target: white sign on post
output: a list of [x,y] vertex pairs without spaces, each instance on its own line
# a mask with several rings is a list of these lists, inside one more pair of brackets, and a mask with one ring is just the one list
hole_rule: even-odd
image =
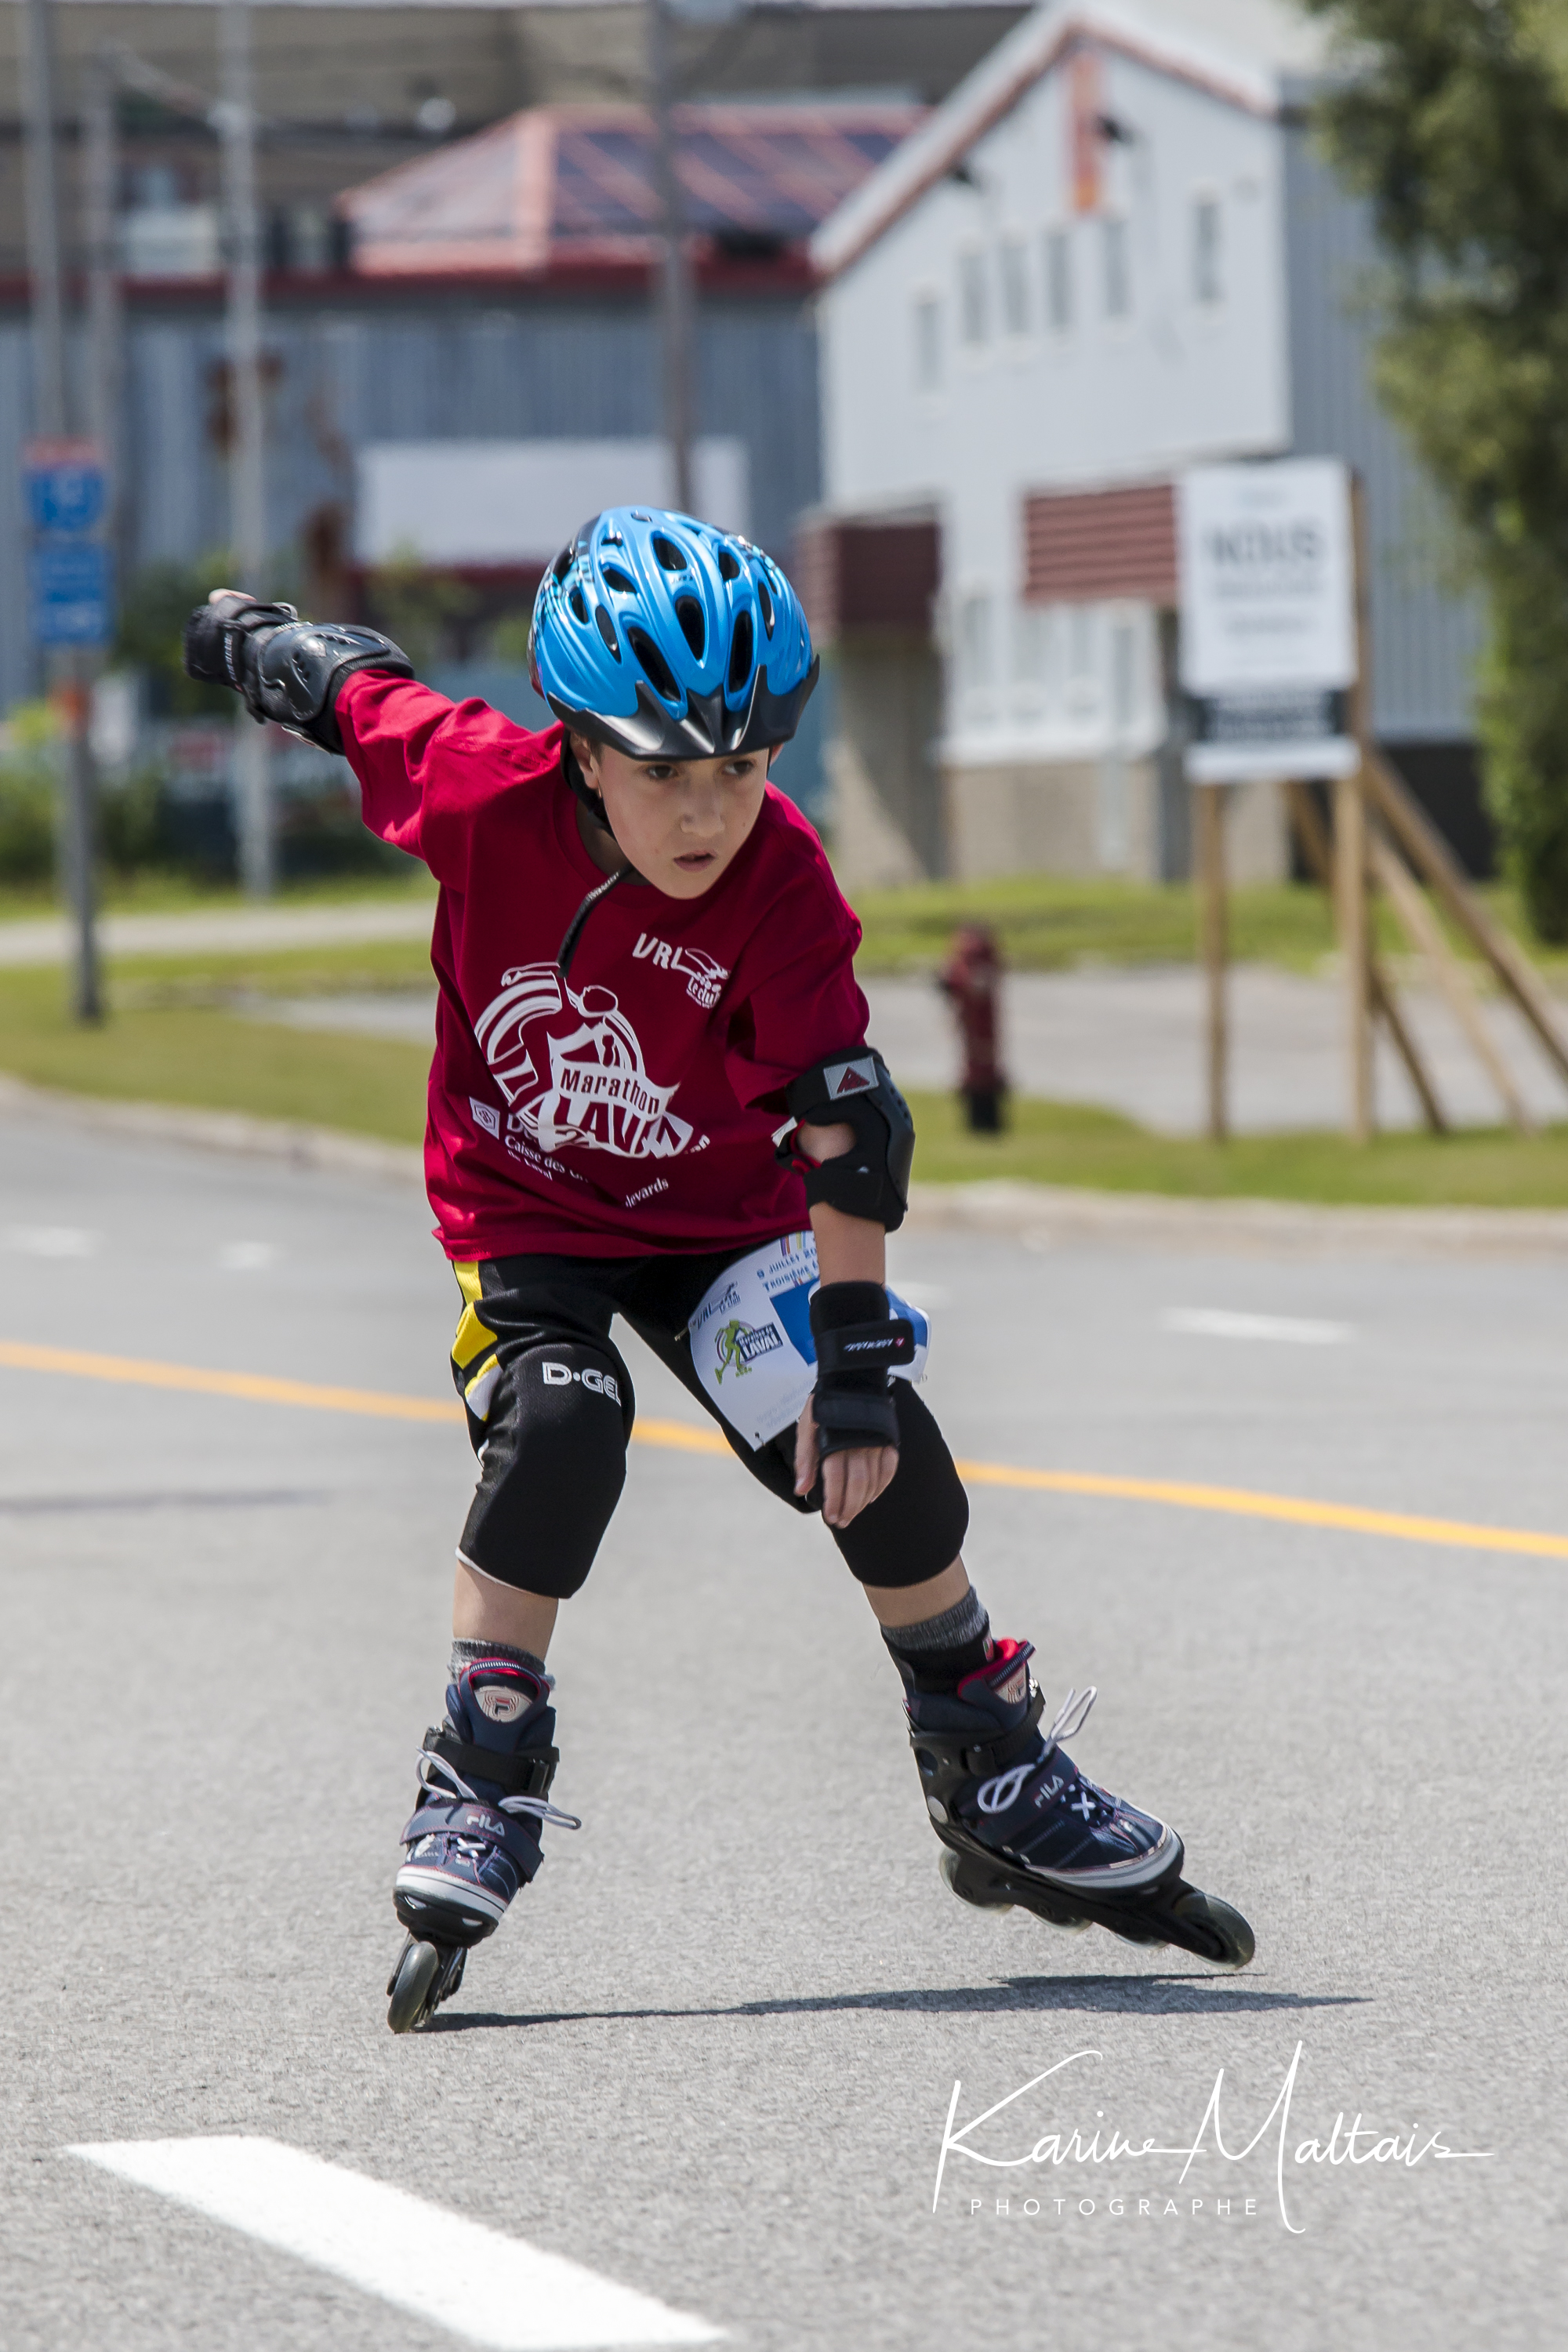
[[1304,459],[1195,467],[1180,480],[1178,499],[1182,685],[1194,702],[1194,736],[1184,751],[1187,773],[1196,782],[1331,777],[1353,772],[1360,756],[1347,724],[1347,691],[1356,677],[1354,551],[1348,473],[1337,459]]

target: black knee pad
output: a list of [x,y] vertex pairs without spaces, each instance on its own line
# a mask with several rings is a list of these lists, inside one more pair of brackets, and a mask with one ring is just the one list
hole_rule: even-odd
[[461,1538],[460,1556],[485,1574],[521,1590],[564,1599],[580,1590],[625,1484],[625,1459],[636,1407],[626,1363],[612,1344],[569,1341],[540,1341],[506,1356],[490,1403],[479,1455],[480,1476]]
[[[846,1528],[829,1529],[853,1575],[863,1583],[882,1587],[904,1587],[921,1583],[941,1573],[959,1554],[968,1528],[968,1498],[939,1426],[910,1381],[895,1378],[889,1384],[897,1410],[900,1435],[899,1468],[888,1488]],[[820,1486],[812,1499],[820,1507]]]

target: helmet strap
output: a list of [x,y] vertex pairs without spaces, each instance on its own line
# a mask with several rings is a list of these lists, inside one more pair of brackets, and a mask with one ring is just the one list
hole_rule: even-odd
[[614,832],[608,819],[602,795],[589,784],[567,733],[563,743],[563,764],[565,779],[573,793],[595,824],[614,841]]

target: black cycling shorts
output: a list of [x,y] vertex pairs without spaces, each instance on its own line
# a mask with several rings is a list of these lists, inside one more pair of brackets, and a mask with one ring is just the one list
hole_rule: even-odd
[[[801,1511],[820,1511],[821,1484],[805,1499],[794,1494],[794,1428],[754,1450],[718,1413],[694,1370],[686,1325],[713,1281],[747,1250],[595,1260],[537,1255],[455,1265],[465,1305],[452,1351],[452,1368],[481,1472],[459,1546],[460,1557],[485,1574],[528,1591],[565,1598],[582,1587],[620,1496],[636,1406],[631,1378],[609,1332],[618,1313],[721,1428],[733,1451],[763,1486]],[[940,1573],[960,1552],[968,1520],[968,1500],[939,1427],[909,1381],[892,1381],[900,1430],[900,1464],[890,1486],[847,1528],[830,1530],[852,1573],[879,1587],[914,1585]]]

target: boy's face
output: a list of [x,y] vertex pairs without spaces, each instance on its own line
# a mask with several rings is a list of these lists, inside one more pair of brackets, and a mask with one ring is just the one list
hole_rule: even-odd
[[643,877],[670,898],[692,900],[710,889],[745,843],[760,814],[772,751],[743,752],[707,760],[637,761],[607,746],[573,735],[573,745],[587,782],[602,795],[608,823],[621,851]]

